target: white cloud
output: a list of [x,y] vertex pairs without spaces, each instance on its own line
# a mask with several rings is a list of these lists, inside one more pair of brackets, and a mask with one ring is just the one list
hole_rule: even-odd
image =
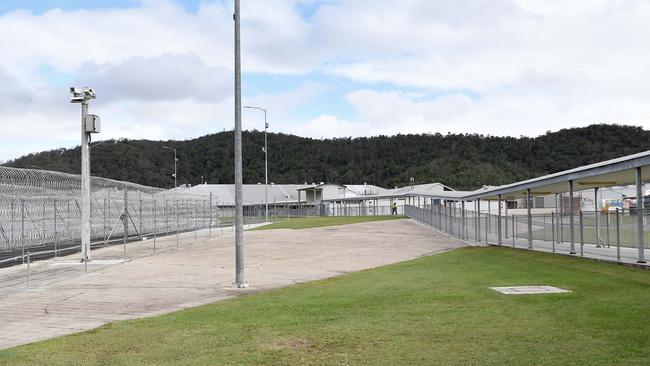
[[[291,132],[314,137],[351,136],[416,132],[476,132],[503,135],[533,135],[560,128],[597,122],[635,123],[650,129],[650,79],[646,70],[650,60],[650,52],[643,47],[650,39],[650,2],[628,0],[578,0],[574,1],[524,0],[427,1],[423,0],[250,0],[242,3],[243,70],[265,75],[304,77],[292,90],[250,96],[245,94],[245,103],[267,106],[273,131]],[[95,86],[99,96],[90,109],[104,118],[103,138],[187,138],[232,127],[232,10],[230,1],[204,1],[193,14],[171,0],[147,0],[135,8],[68,11],[54,10],[41,14],[18,11],[0,15],[0,79],[0,126],[6,131],[0,139],[5,147],[15,140],[25,141],[19,148],[0,150],[0,158],[12,157],[25,152],[76,143],[78,136],[78,107],[67,103],[67,83]],[[340,102],[350,104],[355,113],[340,115],[330,111],[313,118],[303,108],[331,90],[345,90]],[[344,87],[309,81],[315,74],[341,76]],[[261,129],[261,115],[245,112],[244,127]],[[312,17],[302,17],[298,6],[322,4]]]
[[224,67],[210,67],[204,64],[200,58],[194,54],[165,54],[149,58],[135,57],[116,63],[97,64],[93,62],[86,63],[80,66],[79,73],[80,78],[76,85],[92,85],[96,90],[101,91],[102,97],[111,102],[132,101],[155,101],[189,99],[205,102],[219,102],[231,95],[232,72]]

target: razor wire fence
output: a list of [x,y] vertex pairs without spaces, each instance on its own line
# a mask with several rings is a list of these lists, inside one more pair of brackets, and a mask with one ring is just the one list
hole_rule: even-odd
[[[78,246],[81,234],[81,204],[80,199],[81,177],[77,175],[43,170],[0,167],[0,258],[18,254],[24,255],[26,250],[49,248],[55,250]],[[121,181],[97,177],[91,177],[91,242],[93,246],[105,245],[128,238],[141,238],[155,233],[161,235],[221,225],[232,220],[222,215],[230,210],[223,210],[210,197],[194,195],[177,190],[168,190]],[[259,210],[248,209],[249,220],[261,217]]]

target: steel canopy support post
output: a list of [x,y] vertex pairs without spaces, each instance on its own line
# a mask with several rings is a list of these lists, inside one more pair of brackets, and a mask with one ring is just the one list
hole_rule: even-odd
[[569,180],[569,211],[570,217],[569,215],[570,235],[570,254],[576,254],[575,247],[575,238],[574,215],[574,184],[573,180]]
[[502,246],[502,203],[501,194],[499,194],[498,197],[498,217],[497,221],[498,225],[497,227],[498,239],[498,244]]
[[643,189],[642,172],[641,167],[636,167],[636,185],[637,207],[637,223],[638,245],[638,259],[637,263],[646,263],[644,252],[644,235],[643,220],[644,208]]
[[241,114],[242,110],[241,101],[241,63],[240,40],[240,0],[235,0],[234,5],[234,18],[235,78],[235,121],[234,146],[235,150],[234,155],[235,159],[235,251],[236,273],[235,284],[237,288],[247,287],[244,275],[244,258],[243,223],[243,195],[242,156],[242,136]]
[[527,190],[527,212],[528,240],[528,249],[533,249],[532,223],[531,203],[532,201],[530,188],[528,189]]

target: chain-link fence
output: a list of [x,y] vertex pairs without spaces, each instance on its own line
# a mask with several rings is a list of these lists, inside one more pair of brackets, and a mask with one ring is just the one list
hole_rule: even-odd
[[[0,167],[0,259],[18,255],[23,256],[28,251],[52,249],[54,255],[70,250],[79,250],[81,210],[80,194],[81,178],[77,175],[41,170]],[[128,239],[141,238],[155,234],[162,235],[221,225],[233,221],[221,214],[225,212],[210,197],[198,196],[120,181],[96,177],[91,177],[91,246],[105,246]],[[250,219],[264,217],[253,210],[247,210]]]

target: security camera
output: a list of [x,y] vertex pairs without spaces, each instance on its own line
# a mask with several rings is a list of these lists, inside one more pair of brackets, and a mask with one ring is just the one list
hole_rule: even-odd
[[80,88],[74,87],[70,87],[69,89],[71,94],[70,101],[73,103],[78,103],[82,102],[87,99],[86,98],[82,89]]
[[88,87],[84,87],[83,90],[84,95],[88,98],[96,98],[96,94],[94,90],[93,89]]

